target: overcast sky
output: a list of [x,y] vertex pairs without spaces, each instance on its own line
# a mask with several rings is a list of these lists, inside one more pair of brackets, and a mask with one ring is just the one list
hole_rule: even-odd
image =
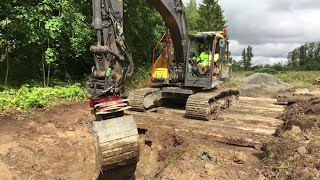
[[[320,41],[320,0],[219,0],[219,3],[224,11],[224,15],[227,20],[228,32],[231,40],[230,49],[235,59],[240,61],[242,50],[249,45],[253,47],[253,51],[254,55],[253,62],[254,65],[263,64],[271,64],[281,62],[284,64],[287,62],[286,57],[288,52],[299,46],[308,42]],[[189,2],[189,0],[182,0],[185,2]],[[197,0],[197,2],[201,2],[201,0]]]

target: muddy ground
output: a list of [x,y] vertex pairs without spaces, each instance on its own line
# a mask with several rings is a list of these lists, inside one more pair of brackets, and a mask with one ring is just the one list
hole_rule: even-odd
[[263,161],[265,164],[261,171],[262,174],[270,179],[306,179],[311,180],[316,179],[320,179],[320,96],[302,95],[284,98],[281,98],[281,100],[287,99],[289,103],[284,112],[280,117],[284,122],[283,126],[282,126],[277,129],[276,136],[272,138],[269,142],[264,145],[263,149],[265,153]]
[[[142,126],[142,119],[138,122],[140,142],[140,159],[135,174],[136,179],[244,179],[317,179],[319,175],[319,133],[314,133],[319,126],[319,122],[313,120],[319,116],[315,113],[308,114],[313,123],[312,128],[305,129],[298,118],[289,118],[289,113],[300,112],[307,113],[298,108],[298,110],[288,110],[280,117],[281,110],[278,117],[284,120],[284,126],[278,125],[278,137],[270,135],[263,136],[265,141],[262,149],[225,142],[215,139],[216,129],[229,128],[221,126],[212,129],[213,133],[207,133],[212,125],[206,126],[205,122],[197,123],[193,121],[187,123],[183,118],[178,119],[169,114],[169,116],[175,118],[184,128],[183,134],[178,125],[173,128],[168,127],[170,123],[165,126]],[[35,110],[34,115],[25,115],[18,113],[0,113],[0,179],[92,179],[96,172],[96,167],[93,142],[87,122],[95,118],[90,114],[90,109],[87,102],[79,102],[59,105],[52,109],[46,109]],[[255,121],[251,118],[247,120],[253,124],[261,120],[265,125],[269,117],[268,109],[275,108],[274,112],[278,112],[276,106],[269,105],[263,110],[261,103],[265,99],[260,99],[261,108],[252,108],[257,110],[253,117],[262,115],[268,116]],[[200,130],[193,132],[187,126],[200,126]],[[299,127],[301,132],[292,131],[292,125]],[[229,124],[233,121],[227,121],[222,118],[221,123]],[[171,119],[157,118],[153,121],[163,121]],[[240,113],[242,108],[234,109],[234,113]],[[308,112],[319,111],[315,108],[309,108]],[[230,132],[237,132],[238,130],[230,128]],[[247,111],[239,116],[244,118]],[[301,105],[303,110],[307,107]],[[159,114],[167,114],[160,111]],[[230,119],[227,114],[225,118]],[[179,110],[174,111],[179,114]]]
[[[35,112],[35,115],[8,114],[3,112],[0,117],[0,171],[1,179],[92,179],[95,173],[95,158],[92,138],[88,128],[87,121],[93,119],[86,101],[59,105],[53,109]],[[140,129],[140,158],[135,175],[137,179],[223,179],[253,179],[258,176],[255,170],[257,165],[261,163],[259,155],[262,151],[251,148],[232,146],[205,139],[197,139],[181,137],[172,131],[163,129],[150,129],[146,130]]]

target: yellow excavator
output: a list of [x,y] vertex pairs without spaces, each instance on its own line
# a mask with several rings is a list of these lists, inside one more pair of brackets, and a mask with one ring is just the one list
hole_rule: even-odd
[[[103,170],[111,170],[119,167],[134,166],[138,161],[139,149],[137,128],[132,116],[123,111],[127,109],[145,111],[161,106],[166,99],[173,99],[182,101],[186,103],[186,117],[194,119],[210,120],[215,119],[219,112],[238,100],[239,91],[235,89],[217,89],[219,84],[230,80],[232,63],[229,57],[229,43],[225,37],[226,31],[199,32],[193,35],[188,35],[186,18],[183,5],[181,0],[153,0],[149,1],[162,16],[166,24],[166,32],[161,39],[158,44],[165,38],[166,50],[157,60],[152,60],[152,80],[158,86],[134,90],[129,93],[129,97],[125,99],[121,98],[124,91],[124,85],[126,78],[132,75],[134,69],[134,65],[131,53],[126,43],[123,31],[123,0],[93,0],[93,25],[97,33],[97,44],[89,48],[94,55],[95,65],[86,84],[85,93],[89,98],[93,113],[97,119],[88,123],[94,138],[98,165]],[[206,60],[201,59],[204,48],[209,52]],[[123,66],[126,58],[129,62],[129,67]]]

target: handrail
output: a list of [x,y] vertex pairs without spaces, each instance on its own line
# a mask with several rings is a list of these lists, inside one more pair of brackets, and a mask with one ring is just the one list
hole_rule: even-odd
[[154,81],[153,75],[154,71],[154,59],[155,51],[156,49],[163,39],[165,37],[166,33],[164,33],[164,34],[159,41],[155,47],[153,51],[152,65],[152,69],[151,80]]
[[215,64],[214,66],[215,63],[214,58],[216,51],[216,47],[217,37],[215,37],[214,48],[213,58],[212,69],[212,80],[213,82],[214,73]]

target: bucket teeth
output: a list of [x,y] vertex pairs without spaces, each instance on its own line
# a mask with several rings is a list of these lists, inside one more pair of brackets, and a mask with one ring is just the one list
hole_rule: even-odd
[[102,170],[107,170],[121,166],[129,166],[138,162],[139,152],[138,131],[135,123],[131,115],[125,115],[125,116],[98,121],[90,121],[89,126],[94,139],[96,150],[97,157],[97,162],[100,162]]

